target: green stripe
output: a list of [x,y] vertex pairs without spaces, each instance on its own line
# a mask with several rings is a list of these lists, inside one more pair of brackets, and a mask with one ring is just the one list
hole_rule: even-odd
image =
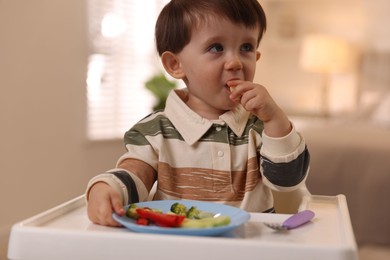
[[[145,137],[162,135],[164,139],[175,139],[185,141],[181,135],[174,127],[170,120],[163,115],[157,115],[154,119],[145,122],[141,122],[137,124],[125,134],[124,140],[125,144],[142,145],[148,145],[149,143]],[[204,135],[199,141],[202,142],[213,142],[224,143],[232,145],[242,145],[248,143],[249,133],[251,129],[260,134],[264,130],[263,122],[253,115],[248,121],[246,125],[242,136],[240,137],[236,136],[232,130],[226,125],[222,126],[218,125],[213,125]],[[223,128],[219,131],[217,131],[217,126]]]
[[229,139],[230,145],[241,145],[246,144],[248,143],[249,135],[250,130],[255,130],[253,131],[257,132],[260,136],[264,128],[263,122],[258,119],[257,117],[253,116],[251,117],[250,117],[246,125],[242,135],[241,137],[236,136],[231,130],[231,132],[229,136]]
[[163,115],[159,115],[151,120],[146,122],[142,122],[137,124],[125,134],[125,144],[145,145],[149,144],[145,137],[152,136],[163,135],[164,139],[173,139],[184,140],[178,131],[174,127],[170,120]]
[[259,119],[256,116],[252,115],[249,119],[248,121],[244,133],[245,131],[245,135],[248,135],[250,129],[251,129],[255,131],[260,135],[261,135],[263,130],[264,130],[264,123]]

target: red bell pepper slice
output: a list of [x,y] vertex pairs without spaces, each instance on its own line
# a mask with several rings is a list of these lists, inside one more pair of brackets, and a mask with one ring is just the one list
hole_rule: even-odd
[[186,217],[173,214],[167,214],[156,212],[154,212],[150,210],[141,208],[137,208],[136,210],[139,217],[140,218],[145,218],[155,223],[160,226],[167,227],[179,227]]
[[146,226],[149,225],[149,220],[147,218],[143,218],[139,217],[136,222],[138,225],[142,225]]

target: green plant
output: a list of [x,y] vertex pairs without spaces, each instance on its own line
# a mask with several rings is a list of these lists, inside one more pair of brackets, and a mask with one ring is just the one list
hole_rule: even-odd
[[156,110],[164,109],[165,107],[166,100],[171,90],[176,88],[176,82],[170,81],[161,73],[159,74],[154,76],[148,80],[145,84],[146,89],[148,89],[155,97],[157,101],[153,108],[154,112]]

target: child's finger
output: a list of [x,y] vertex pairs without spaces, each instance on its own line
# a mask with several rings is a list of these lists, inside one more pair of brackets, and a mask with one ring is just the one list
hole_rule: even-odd
[[115,196],[112,196],[111,200],[112,206],[114,212],[121,216],[125,214],[125,212],[121,201],[119,197]]
[[231,91],[232,92],[230,96],[230,99],[235,102],[238,103],[242,102],[241,101],[241,99],[242,95],[237,93],[234,93],[233,91],[235,90]]
[[230,98],[235,101],[239,103],[242,95],[241,93],[237,93],[236,88],[239,83],[244,82],[240,80],[231,80],[226,83],[227,85],[230,89],[231,94]]

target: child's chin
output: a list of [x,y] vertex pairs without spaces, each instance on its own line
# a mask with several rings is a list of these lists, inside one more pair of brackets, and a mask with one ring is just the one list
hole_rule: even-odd
[[228,105],[226,110],[232,110],[238,106],[238,103],[236,103],[232,101],[231,101],[229,105]]

